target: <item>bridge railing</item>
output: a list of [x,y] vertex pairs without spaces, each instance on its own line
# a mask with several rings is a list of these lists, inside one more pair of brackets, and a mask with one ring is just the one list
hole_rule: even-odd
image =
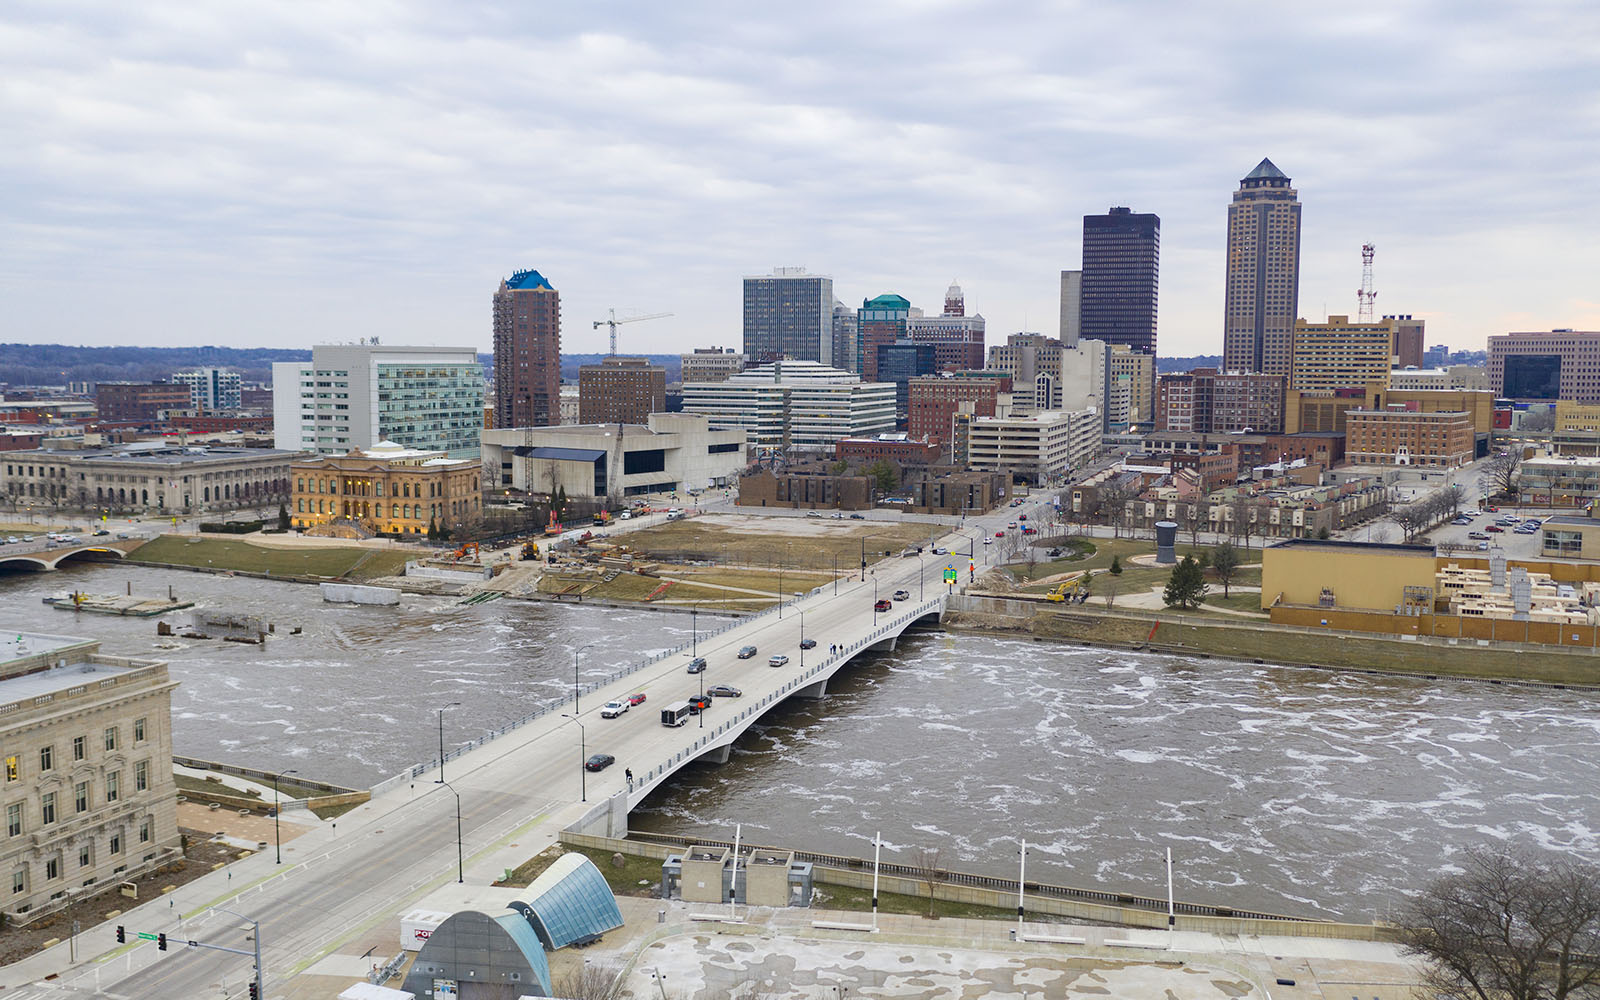
[[632,790],[636,794],[642,793],[649,785],[669,775],[685,763],[719,742],[724,735],[764,712],[766,708],[788,697],[794,690],[816,683],[814,678],[841,665],[862,649],[874,645],[892,635],[897,635],[912,622],[942,608],[942,598],[921,604],[912,611],[895,616],[889,623],[878,627],[862,639],[840,647],[837,653],[826,654],[819,663],[786,682],[776,691],[763,697],[694,741],[689,747],[677,752],[657,766],[636,774]]
[[[710,639],[742,626],[749,621],[777,613],[781,606],[786,607],[799,602],[793,598],[760,612],[728,622],[693,638],[692,642],[661,651],[633,664],[578,686],[575,693],[541,703],[531,712],[502,726],[484,731],[480,736],[444,753],[443,761],[448,762],[548,715],[561,712],[569,703],[691,648],[701,636]],[[370,792],[375,797],[401,787],[441,766],[441,760],[436,757],[418,763],[372,786]],[[813,589],[808,596],[816,596],[832,583]],[[913,612],[911,618],[927,612]],[[860,648],[860,642],[850,649]],[[880,628],[874,635],[882,635]],[[897,621],[908,617],[900,616]]]

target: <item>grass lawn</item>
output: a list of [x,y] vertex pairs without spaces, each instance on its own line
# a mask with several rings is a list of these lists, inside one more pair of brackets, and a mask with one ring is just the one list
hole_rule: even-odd
[[319,576],[331,578],[346,576],[356,579],[395,575],[414,554],[352,547],[270,548],[239,540],[163,535],[135,549],[128,558],[139,562],[268,573],[275,576]]
[[1202,610],[1209,607],[1222,607],[1237,611],[1257,613],[1267,617],[1260,609],[1260,592],[1242,592],[1235,591],[1227,597],[1223,596],[1220,586],[1212,582],[1212,592],[1206,596]]
[[[1530,656],[1526,652],[1479,647],[1465,643],[1453,647],[1395,640],[1356,638],[1313,631],[1258,627],[1259,623],[1215,613],[1216,625],[1195,625],[1166,622],[1158,627],[1153,642],[1159,646],[1180,648],[1227,658],[1279,663],[1323,665],[1397,673],[1493,679],[1535,680],[1561,684],[1600,685],[1600,671],[1589,658],[1569,655]],[[1104,643],[1141,644],[1152,630],[1150,618],[1121,617],[1121,612],[1105,615],[1074,613],[1040,614],[1034,621],[1034,635]],[[1145,612],[1159,619],[1160,612]]]
[[[917,523],[774,517],[745,514],[727,514],[696,517],[629,532],[618,539],[646,558],[668,561],[706,561],[743,567],[780,566],[831,572],[836,560],[840,571],[859,566],[864,546],[868,563],[882,559],[885,549],[896,554],[905,547],[927,543],[931,526]],[[934,526],[931,531],[941,533],[946,529]]]
[[[50,532],[68,532],[72,530],[66,526],[41,523],[13,522],[0,521],[0,535],[23,537],[31,535],[40,536]],[[79,533],[87,538],[88,532],[80,529]]]

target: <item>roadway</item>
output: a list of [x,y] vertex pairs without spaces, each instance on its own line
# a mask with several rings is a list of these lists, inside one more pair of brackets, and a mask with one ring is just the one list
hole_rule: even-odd
[[[781,611],[739,620],[678,653],[645,665],[580,698],[576,720],[552,711],[445,764],[449,786],[437,784],[434,769],[381,795],[366,805],[294,841],[293,860],[277,866],[270,850],[230,866],[116,919],[131,931],[166,932],[175,943],[193,938],[243,948],[245,931],[239,919],[211,909],[222,906],[260,921],[268,997],[282,997],[297,973],[380,922],[391,920],[436,887],[457,878],[456,794],[460,803],[461,856],[474,884],[486,884],[549,845],[557,835],[611,796],[627,792],[626,768],[641,776],[693,748],[702,735],[766,698],[777,699],[803,671],[819,664],[832,644],[850,645],[872,634],[876,625],[939,595],[945,558],[926,553],[922,558],[890,557],[875,563],[865,576],[789,602]],[[87,995],[139,997],[244,996],[250,962],[246,957],[179,947],[162,954],[150,943],[117,947],[110,922],[79,936],[80,953],[107,959],[69,969],[63,945],[0,971],[0,986],[20,985],[64,972],[56,982],[6,992],[7,998],[57,996],[64,987]],[[967,518],[963,533],[944,535],[938,546],[975,552],[980,572],[995,554],[980,542],[1025,512],[1035,521],[1052,496],[1040,491],[1022,505]],[[660,707],[699,691],[702,684],[731,684],[743,690],[742,698],[716,699],[704,718],[677,729],[660,724]],[[599,717],[603,703],[636,692],[645,693],[647,702],[614,720]],[[585,773],[580,761],[596,752],[613,754],[618,762],[600,773]],[[874,612],[874,595],[888,599],[897,588],[911,593],[887,615]],[[706,673],[692,676],[685,669],[692,652],[709,661]],[[791,662],[775,669],[766,664],[775,652],[789,656]],[[814,650],[800,651],[801,629],[819,644]],[[755,644],[759,655],[739,660],[737,650]]]

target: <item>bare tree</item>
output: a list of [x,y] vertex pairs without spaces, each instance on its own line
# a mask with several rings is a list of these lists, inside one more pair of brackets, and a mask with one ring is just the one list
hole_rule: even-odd
[[934,910],[936,887],[945,878],[941,863],[942,848],[935,846],[928,846],[915,849],[914,864],[920,879],[926,883],[929,892],[927,917],[932,918],[936,915]]
[[575,1000],[619,1000],[624,994],[624,976],[620,967],[608,964],[590,964],[586,962],[574,967],[553,982],[554,995]]
[[1026,564],[1027,568],[1027,577],[1030,581],[1034,579],[1036,567],[1038,559],[1038,550],[1036,545],[1031,544],[1027,546]]
[[1182,523],[1190,533],[1191,547],[1199,547],[1198,535],[1204,522],[1201,502],[1197,500],[1192,500],[1183,508]]
[[1108,609],[1113,608],[1120,589],[1119,577],[1109,573],[1104,575],[1104,603]]
[[1436,879],[1405,907],[1402,940],[1407,953],[1425,960],[1424,982],[1430,995],[1448,1000],[1576,1000],[1600,995],[1600,869],[1569,855],[1521,852],[1500,848],[1479,848],[1467,851],[1459,863],[1461,871]]
[[1438,495],[1448,505],[1450,516],[1454,517],[1459,513],[1466,496],[1466,489],[1461,484],[1453,483],[1444,488]]
[[1521,458],[1519,451],[1513,448],[1492,456],[1485,462],[1484,473],[1490,488],[1496,494],[1511,497],[1514,501],[1518,495],[1518,474]]

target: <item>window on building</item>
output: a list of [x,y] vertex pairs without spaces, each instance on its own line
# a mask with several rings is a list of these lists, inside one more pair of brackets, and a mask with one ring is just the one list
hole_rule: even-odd
[[24,892],[26,887],[26,867],[22,867],[14,871],[11,884],[13,894],[19,894]]
[[106,751],[114,751],[117,747],[118,732],[117,727],[110,727],[105,730],[104,735],[104,746]]
[[120,793],[120,771],[115,771],[110,773],[106,776],[105,797],[108,803],[117,801]]
[[148,787],[148,761],[141,761],[136,763],[134,768],[135,782],[135,792],[147,791]]
[[41,772],[49,771],[53,769],[53,746],[47,745],[40,749],[40,768]]
[[54,823],[56,819],[56,793],[50,791],[42,796],[41,813],[41,821],[43,825],[49,825]]
[[133,731],[133,736],[135,745],[142,743],[146,740],[147,720],[144,716],[135,720]]
[[80,782],[75,785],[75,802],[76,812],[81,813],[87,811],[89,807],[89,786],[88,782]]
[[92,861],[92,853],[90,845],[81,845],[78,856],[78,863],[80,868],[89,867]]
[[152,838],[152,821],[148,817],[141,821],[139,832],[139,838],[141,843],[148,843]]
[[82,736],[78,736],[73,739],[73,759],[75,762],[84,760],[86,755],[86,738]]
[[47,881],[57,879],[60,874],[60,862],[58,857],[48,858],[45,865],[45,873]]
[[20,777],[20,760],[19,755],[8,755],[5,759],[5,774],[7,783],[16,782]]
[[115,855],[122,853],[122,836],[120,832],[112,834],[109,843],[109,849],[111,854]]
[[21,803],[7,804],[6,811],[7,835],[11,837],[19,836],[22,832]]

